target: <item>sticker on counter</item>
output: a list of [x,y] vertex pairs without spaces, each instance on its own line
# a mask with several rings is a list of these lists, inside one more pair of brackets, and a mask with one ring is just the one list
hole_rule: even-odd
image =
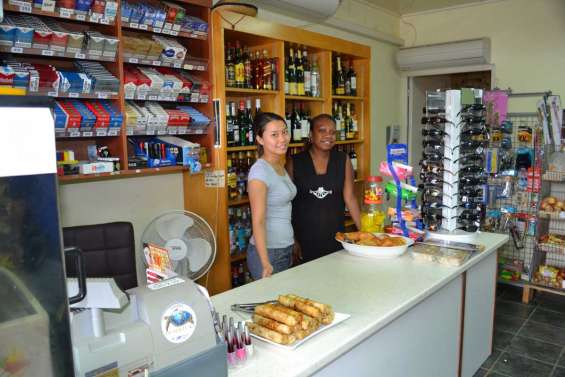
[[99,368],[85,373],[85,377],[119,377],[119,372],[118,365],[117,361],[106,365]]
[[214,188],[225,187],[225,172],[222,170],[216,170],[214,171],[206,171],[205,174],[205,187],[210,188]]
[[177,344],[187,341],[194,333],[196,326],[197,319],[195,313],[191,307],[183,303],[176,303],[167,308],[163,314],[161,320],[161,328],[163,336],[170,342]]

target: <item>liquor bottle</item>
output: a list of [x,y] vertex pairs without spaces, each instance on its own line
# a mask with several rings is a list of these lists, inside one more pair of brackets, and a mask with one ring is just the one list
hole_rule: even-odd
[[261,107],[261,100],[260,98],[256,98],[255,103],[255,118],[262,112]]
[[335,88],[335,94],[338,95],[344,95],[345,93],[345,78],[344,73],[341,66],[341,57],[337,55],[336,60],[336,72],[335,81],[336,79]]
[[352,125],[352,131],[354,135],[353,138],[356,139],[358,138],[359,132],[357,115],[355,111],[355,108],[354,104],[351,104],[351,116],[352,122],[351,127]]
[[253,118],[251,110],[251,99],[247,99],[246,104],[246,125],[248,130],[247,135],[247,145],[253,145],[255,142],[253,126]]
[[238,282],[240,286],[245,284],[245,280],[244,265],[243,263],[240,263],[238,269]]
[[264,62],[258,49],[255,54],[256,63],[255,82],[255,89],[263,89],[264,83]]
[[227,143],[228,147],[230,147],[234,146],[233,122],[233,120],[230,111],[230,103],[226,104],[226,118],[227,138]]
[[227,160],[227,177],[228,195],[230,200],[234,200],[238,197],[237,180],[237,175],[235,167],[233,165],[232,155],[230,155]]
[[313,59],[311,71],[311,95],[315,97],[319,97],[320,95],[320,74],[316,56],[313,56]]
[[236,41],[236,45],[235,68],[235,73],[236,87],[240,88],[244,88],[245,84],[245,70],[243,56],[241,46],[239,41]]
[[348,75],[349,71],[349,69],[346,69],[347,65],[346,66],[344,62],[344,71],[346,72],[345,85],[344,94],[348,96],[351,96],[351,83],[350,79]]
[[253,76],[252,65],[249,48],[245,46],[244,51],[243,57],[244,63],[244,86],[249,89],[253,88]]
[[272,90],[272,70],[271,59],[269,58],[269,54],[267,50],[265,49],[264,48],[262,57],[263,61],[263,88],[261,89],[268,90]]
[[347,126],[345,122],[344,117],[345,114],[343,106],[341,102],[339,102],[338,105],[338,111],[340,118],[341,123],[340,136],[340,140],[346,140],[347,138],[347,132],[346,128]]
[[354,146],[352,145],[348,155],[352,165],[355,179],[357,178],[358,163],[357,156]]
[[346,138],[349,140],[354,139],[354,133],[350,108],[351,104],[349,102],[347,103],[346,104],[346,113],[345,117],[346,129]]
[[305,142],[308,140],[310,131],[309,117],[304,109],[304,103],[300,103],[300,118],[302,134],[302,141]]
[[285,120],[287,128],[287,132],[289,132],[292,139],[292,117],[291,113],[289,109],[288,108],[285,112]]
[[232,275],[232,288],[238,287],[239,283],[238,271],[237,267],[233,266],[231,267]]
[[312,91],[311,89],[312,83],[311,76],[312,78],[310,63],[308,59],[307,50],[305,46],[303,50],[302,61],[304,76],[304,91],[306,96],[312,96]]
[[347,73],[347,80],[350,84],[350,95],[353,96],[357,96],[357,91],[356,74],[353,68],[353,64],[350,60],[349,69]]
[[293,112],[291,117],[292,123],[292,141],[296,143],[301,142],[302,140],[302,131],[300,119],[300,116],[297,111],[295,106],[293,104]]
[[288,64],[285,64],[285,68],[284,87],[284,91],[285,95],[289,95],[290,93],[290,83],[289,72],[289,68]]
[[230,103],[231,108],[230,115],[232,120],[233,134],[233,146],[240,146],[241,144],[240,133],[240,129],[237,117],[236,116],[236,105],[235,101]]
[[235,87],[235,67],[234,62],[233,49],[232,45],[228,43],[227,47],[226,56],[226,85],[229,87]]
[[296,75],[296,68],[294,62],[293,48],[290,48],[288,57],[287,61],[287,65],[289,72],[289,95],[294,96],[296,96],[298,92],[297,88]]
[[248,131],[245,112],[245,104],[244,100],[240,100],[238,116],[237,115],[238,120],[240,136],[240,145],[245,146],[247,145],[248,139]]
[[247,161],[245,157],[245,153],[241,150],[238,154],[238,162],[237,181],[238,193],[240,198],[247,195],[247,173],[249,169],[247,165]]
[[297,51],[295,57],[296,75],[297,89],[297,93],[300,97],[305,95],[304,79],[304,71],[302,59],[302,53],[299,47],[298,46]]
[[341,141],[339,140],[344,140],[341,138],[342,124],[342,116],[340,110],[339,112],[338,102],[334,102],[334,106],[333,115],[336,126],[336,140]]

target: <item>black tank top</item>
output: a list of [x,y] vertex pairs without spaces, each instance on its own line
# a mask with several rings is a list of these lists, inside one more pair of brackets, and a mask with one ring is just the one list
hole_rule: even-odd
[[295,237],[301,246],[304,261],[309,261],[341,249],[341,245],[335,240],[335,233],[344,230],[345,212],[345,203],[343,197],[343,191],[345,180],[345,171],[346,155],[342,152],[331,150],[326,173],[322,175],[316,174],[315,167],[309,152],[305,151],[293,156],[293,170],[294,182],[297,188],[297,194],[293,202],[292,221],[294,229]]

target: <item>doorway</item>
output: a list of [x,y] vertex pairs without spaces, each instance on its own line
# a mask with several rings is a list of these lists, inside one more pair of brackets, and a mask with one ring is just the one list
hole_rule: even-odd
[[406,131],[409,154],[409,163],[414,169],[414,175],[418,178],[420,170],[418,165],[422,155],[422,148],[421,121],[426,99],[426,91],[439,89],[442,90],[468,88],[479,88],[485,90],[491,90],[492,74],[491,69],[486,70],[462,72],[415,76],[409,76],[407,79],[408,89],[407,87],[408,99],[407,129]]

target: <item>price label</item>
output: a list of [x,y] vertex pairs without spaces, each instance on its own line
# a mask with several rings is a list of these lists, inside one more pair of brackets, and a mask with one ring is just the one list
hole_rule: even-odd
[[193,70],[194,68],[194,66],[189,64],[187,64],[183,67],[188,70]]
[[54,56],[54,51],[52,50],[42,50],[41,54],[44,56]]
[[205,67],[203,66],[199,66],[198,65],[197,70],[202,71],[206,70],[205,69]]
[[159,135],[165,135],[167,134],[167,130],[158,130],[157,133]]
[[146,133],[146,135],[155,135],[155,130],[147,130]]
[[69,98],[77,98],[79,97],[79,93],[73,92],[69,92],[68,95]]
[[117,136],[118,134],[118,130],[109,130],[108,132],[108,136]]
[[177,134],[177,130],[171,129],[168,131],[169,135],[175,135]]
[[178,132],[178,134],[187,134],[187,129],[179,129]]
[[78,14],[75,16],[76,20],[83,21],[87,20],[86,19],[86,16],[82,14]]
[[174,30],[171,30],[170,33],[170,35],[174,36],[178,36],[179,34],[179,32]]
[[137,58],[129,58],[129,63],[137,64],[139,62]]
[[22,12],[27,13],[31,13],[32,11],[32,7],[30,3],[24,3],[26,4],[21,4],[19,7],[19,11]]
[[152,64],[154,66],[161,66],[162,62],[160,61],[153,61]]
[[146,100],[146,95],[138,95],[137,98],[139,100]]
[[181,68],[182,64],[180,63],[174,63],[173,66],[175,68]]
[[107,136],[108,133],[107,130],[96,130],[96,136],[98,137],[102,137]]
[[167,101],[169,100],[168,97],[164,96],[160,96],[162,95],[158,96],[158,100],[161,101]]
[[150,101],[156,101],[158,98],[158,96],[155,96],[153,95],[148,97]]
[[110,20],[107,18],[101,18],[100,21],[101,24],[109,25],[110,24]]
[[[129,128],[128,128],[126,132],[126,135],[130,136],[134,135],[134,130]],[[114,136],[113,134],[112,136]]]
[[55,97],[59,94],[55,91],[51,91],[53,92],[49,92],[46,94],[50,97]]
[[140,24],[139,27],[140,30],[148,30],[148,25],[144,24]]
[[75,58],[78,59],[85,59],[86,57],[87,56],[83,53],[78,52],[76,53],[75,54]]
[[193,133],[198,134],[204,134],[204,130],[202,129],[198,129]]
[[61,8],[60,11],[60,17],[67,18],[71,18],[72,14],[72,11],[68,9]]
[[91,131],[85,131],[81,134],[85,137],[91,137],[93,136],[93,132]]
[[135,23],[131,23],[128,25],[132,28],[138,29],[139,28],[139,24]]
[[100,92],[98,92],[97,95],[98,98],[101,99],[108,99],[108,93]]
[[80,137],[81,135],[82,134],[78,131],[71,131],[69,135],[71,137]]
[[9,50],[13,53],[23,53],[23,48],[19,47],[13,47]]
[[156,33],[162,33],[162,29],[160,28],[155,28],[152,30]]

